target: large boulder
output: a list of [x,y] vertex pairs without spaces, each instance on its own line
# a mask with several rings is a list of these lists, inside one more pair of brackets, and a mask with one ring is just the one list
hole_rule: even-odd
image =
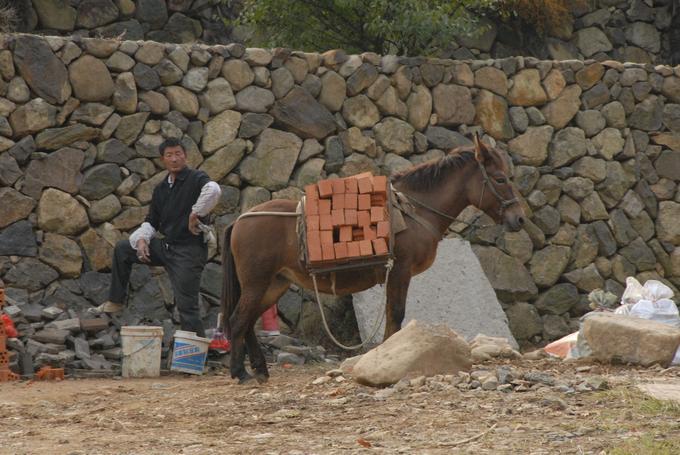
[[39,198],[44,187],[52,187],[57,188],[69,193],[74,194],[77,192],[82,180],[82,175],[80,171],[85,155],[82,151],[72,148],[63,148],[50,154],[42,160],[31,160],[26,171],[25,176],[24,184],[22,188],[23,193],[35,199]]
[[93,229],[89,229],[80,236],[79,240],[91,268],[96,271],[106,270],[109,266],[110,268],[114,245],[108,242]]
[[649,366],[656,364],[666,367],[670,364],[680,344],[680,329],[666,324],[634,317],[608,313],[591,313],[583,323],[583,335],[592,351],[592,355],[600,361],[638,364],[644,366]]
[[542,108],[542,112],[549,124],[558,130],[564,128],[578,112],[581,105],[580,96],[583,90],[576,84],[572,84],[564,89],[558,97]]
[[38,134],[35,141],[38,148],[52,150],[58,149],[79,141],[88,141],[99,137],[100,129],[90,127],[80,124],[74,124],[69,126],[61,128],[51,128],[44,130]]
[[254,151],[243,160],[240,166],[240,173],[243,179],[255,186],[265,187],[270,190],[278,190],[286,187],[302,147],[302,140],[293,134],[269,128],[262,132]]
[[392,117],[388,117],[381,122],[374,126],[373,130],[375,135],[376,142],[387,152],[391,152],[400,155],[410,155],[413,151],[413,140],[414,128],[408,123],[402,120]]
[[14,62],[20,75],[28,84],[36,95],[53,104],[63,104],[71,94],[71,89],[66,68],[62,61],[56,56],[46,41],[41,37],[30,35],[17,35],[14,42]]
[[35,258],[24,258],[11,268],[3,277],[5,284],[15,288],[25,289],[31,292],[37,291],[43,289],[49,284],[58,278],[59,274],[52,268]]
[[508,140],[514,136],[514,132],[510,120],[507,103],[505,99],[487,90],[482,90],[477,98],[476,105],[476,122],[480,124],[489,135],[499,140]]
[[379,346],[363,355],[353,368],[352,373],[355,380],[360,383],[378,387],[394,384],[406,376],[422,375],[429,376],[440,374],[456,374],[460,371],[469,371],[472,365],[470,348],[467,342],[453,331],[444,325],[431,326],[414,320]]
[[77,243],[69,238],[58,234],[46,233],[43,242],[41,246],[39,255],[40,259],[60,272],[61,276],[69,278],[73,278],[80,275],[82,264],[81,250]]
[[[468,242],[458,239],[444,239],[439,245],[434,263],[428,270],[412,278],[407,296],[405,316],[402,325],[415,320],[423,323],[434,324],[444,324],[471,341],[478,334],[505,338],[513,347],[518,346],[509,330],[506,316],[499,303],[493,288]],[[384,330],[384,321],[371,340],[376,322],[384,310],[383,301],[384,287],[376,286],[368,290],[353,295],[353,306],[362,340],[375,344],[382,341]]]
[[114,82],[106,66],[101,60],[89,55],[84,55],[71,64],[69,68],[69,78],[73,87],[74,93],[77,98],[82,101],[105,101],[109,99],[114,92]]
[[88,199],[93,200],[100,199],[112,193],[119,186],[122,181],[118,165],[111,163],[107,163],[94,166],[86,171],[83,177],[83,182],[80,189],[80,193]]
[[568,264],[571,254],[571,248],[563,246],[555,246],[551,245],[535,253],[530,262],[530,266],[531,274],[536,284],[541,287],[549,287],[555,284]]
[[201,165],[199,169],[205,171],[213,181],[219,181],[229,173],[238,164],[245,154],[247,146],[245,141],[241,139],[237,139],[224,147],[220,148],[211,156],[206,159]]
[[32,4],[40,24],[41,28],[50,29],[61,31],[73,31],[76,24],[76,10],[65,0],[34,0]]
[[[0,256],[8,256],[12,255],[21,256],[36,256],[37,252],[37,246],[36,237],[34,233],[32,224],[26,220],[22,220],[10,225],[0,231]],[[0,192],[0,197],[4,194]]]
[[29,134],[33,134],[42,130],[56,125],[56,121],[57,109],[53,106],[41,98],[36,98],[18,108],[9,116],[9,122],[15,137],[21,137]]
[[49,188],[43,192],[39,202],[37,211],[39,227],[43,230],[65,235],[75,235],[82,231],[90,224],[84,207],[74,198],[68,194],[53,188]]
[[529,127],[525,133],[509,141],[508,145],[511,153],[519,159],[519,163],[534,166],[541,166],[548,156],[548,145],[550,144],[554,130],[552,126],[545,125],[538,127]]
[[276,102],[271,110],[271,115],[275,118],[277,123],[282,129],[294,133],[303,138],[309,138],[322,139],[333,133],[336,129],[335,120],[327,108],[318,102],[305,90],[299,87],[295,87],[285,96]]
[[3,202],[0,205],[0,228],[3,228],[19,220],[26,218],[32,211],[36,203],[32,198],[25,196],[11,188],[5,187],[0,189],[0,200]]
[[513,78],[514,83],[508,94],[508,99],[512,105],[527,106],[532,106],[544,104],[548,99],[547,95],[541,84],[540,72],[536,69],[525,69],[517,73]]
[[202,151],[207,154],[213,153],[216,150],[230,143],[235,139],[240,126],[242,117],[240,113],[232,110],[227,110],[212,118],[205,126],[202,141]]
[[444,125],[456,126],[460,124],[471,124],[475,117],[475,108],[472,102],[471,93],[468,88],[456,85],[446,84],[440,84],[433,88],[432,92],[434,111],[437,114],[438,120],[437,124]]
[[512,257],[493,247],[481,246],[474,245],[473,250],[477,256],[484,271],[500,299],[508,301],[513,301],[527,299],[536,295],[538,291],[530,274],[522,262],[516,258]]
[[110,23],[116,20],[119,14],[119,10],[111,0],[84,0],[78,7],[78,12],[76,24],[79,28],[93,29]]
[[659,205],[659,211],[656,223],[656,229],[659,240],[667,242],[676,245],[680,245],[680,223],[677,221],[680,220],[680,203],[669,201],[662,201]]

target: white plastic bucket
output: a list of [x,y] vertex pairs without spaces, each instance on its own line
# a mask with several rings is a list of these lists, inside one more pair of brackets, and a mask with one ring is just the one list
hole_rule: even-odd
[[204,366],[206,361],[210,339],[199,337],[193,332],[182,331],[180,330],[175,332],[174,341],[173,357],[172,359],[171,370],[181,372],[193,374],[202,375],[204,371]]
[[163,334],[163,328],[154,326],[123,326],[120,333],[123,353],[122,368],[122,377],[156,377],[160,376],[161,357],[161,349]]

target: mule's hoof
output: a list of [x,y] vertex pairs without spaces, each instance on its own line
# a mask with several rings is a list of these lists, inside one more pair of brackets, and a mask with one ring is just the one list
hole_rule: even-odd
[[255,378],[259,384],[263,384],[267,383],[269,379],[269,375],[261,374],[256,374]]
[[246,373],[240,377],[238,383],[239,385],[243,385],[247,384],[251,382],[255,379],[253,376],[248,373]]

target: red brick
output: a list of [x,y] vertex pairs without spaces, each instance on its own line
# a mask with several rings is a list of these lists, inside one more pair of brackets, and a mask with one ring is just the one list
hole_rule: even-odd
[[327,180],[323,180],[318,182],[318,184],[319,194],[320,198],[325,198],[330,197],[333,193],[333,186],[331,181]]
[[305,195],[307,200],[318,200],[319,198],[318,185],[316,184],[312,184],[305,186]]
[[360,228],[353,228],[352,233],[352,240],[355,241],[364,240],[364,232],[363,228],[359,227]]
[[344,194],[345,192],[345,186],[344,179],[332,179],[333,194]]
[[360,254],[362,256],[369,256],[373,255],[373,251],[372,244],[370,240],[363,240],[359,242]]
[[358,196],[358,203],[357,208],[360,210],[370,210],[371,206],[371,195],[369,194],[361,194],[359,195]]
[[384,194],[371,194],[370,196],[371,206],[385,206],[386,204],[386,195]]
[[361,242],[355,241],[347,243],[348,257],[357,257],[361,256],[360,248],[359,243]]
[[332,210],[340,210],[345,208],[345,194],[338,194],[334,193],[332,197]]
[[345,181],[345,192],[348,193],[358,193],[358,184],[356,179],[354,178],[346,178]]
[[390,234],[390,225],[389,221],[382,221],[377,223],[377,237],[384,238],[388,238]]
[[352,235],[352,227],[350,226],[341,226],[339,229],[339,238],[340,242],[349,242],[353,240]]
[[376,193],[386,193],[387,189],[387,177],[385,176],[374,176],[372,179],[373,192]]
[[308,250],[309,260],[313,262],[320,261],[323,259],[322,254],[321,243],[319,233],[317,230],[312,232],[308,232],[307,239],[307,246]]
[[358,194],[356,193],[347,193],[345,194],[344,207],[346,209],[357,209],[358,205]]
[[305,204],[305,213],[308,215],[318,215],[319,213],[319,200],[317,199],[306,199]]
[[370,226],[363,226],[363,234],[364,240],[372,240],[377,238],[376,232],[374,228]]
[[358,224],[357,210],[348,209],[345,209],[345,224],[354,226]]
[[333,224],[332,220],[332,216],[329,214],[322,214],[324,215],[320,215],[320,219],[319,226],[320,230],[332,230]]
[[334,247],[332,243],[328,244],[322,243],[322,257],[324,261],[331,260],[335,259]]
[[360,194],[364,194],[371,193],[372,191],[372,185],[371,178],[369,177],[366,177],[358,179],[358,186],[359,192]]
[[362,210],[358,212],[357,217],[358,221],[358,225],[361,226],[369,225],[371,221],[370,217],[371,219],[370,211],[366,210]]
[[341,210],[332,210],[331,214],[332,218],[332,222],[333,226],[340,226],[345,224],[344,210],[340,209]]
[[329,199],[321,199],[318,201],[319,205],[319,209],[318,211],[319,215],[323,215],[330,214],[331,212],[331,200]]
[[334,243],[334,247],[335,257],[337,259],[342,259],[347,257],[348,256],[347,243],[345,242]]
[[387,243],[384,238],[379,238],[371,241],[376,255],[384,255],[388,254],[388,247]]
[[370,220],[373,224],[374,223],[386,220],[385,219],[385,208],[383,207],[372,207],[371,209],[370,216]]
[[320,242],[323,244],[329,243],[332,244],[333,242],[333,231],[331,230],[321,230],[320,232],[319,230],[320,236]]
[[306,226],[308,231],[318,231],[320,227],[320,219],[319,215],[308,215],[307,218],[307,224]]

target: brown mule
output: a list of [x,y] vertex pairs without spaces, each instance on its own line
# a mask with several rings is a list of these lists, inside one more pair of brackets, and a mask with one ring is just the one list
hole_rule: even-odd
[[[504,222],[510,230],[519,230],[524,222],[524,213],[518,201],[518,194],[508,177],[508,164],[498,151],[485,145],[475,136],[475,146],[452,150],[442,159],[425,163],[391,177],[393,186],[412,203],[419,219],[405,217],[408,229],[396,234],[393,248],[394,262],[387,288],[385,340],[400,329],[404,317],[406,297],[411,277],[425,271],[434,261],[438,243],[455,217],[467,206],[473,205],[484,211],[498,223]],[[254,331],[254,325],[258,317],[284,294],[292,282],[307,289],[313,289],[312,279],[298,256],[297,216],[264,216],[242,217],[226,229],[223,246],[222,261],[224,276],[222,303],[226,329],[232,344],[230,368],[232,377],[243,383],[253,378],[244,367],[246,348],[257,380],[264,383],[268,377],[267,365]],[[334,283],[328,274],[317,276],[320,293],[346,295],[362,291],[385,281],[385,266],[334,272]],[[272,200],[255,207],[250,211],[295,212],[297,203],[289,200]]]

